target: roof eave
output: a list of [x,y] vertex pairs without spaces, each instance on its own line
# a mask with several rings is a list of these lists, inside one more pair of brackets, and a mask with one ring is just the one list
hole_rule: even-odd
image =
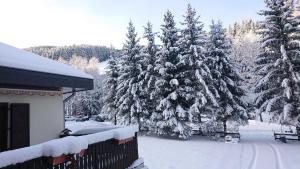
[[93,79],[78,77],[63,75],[49,73],[33,71],[13,68],[6,67],[0,66],[0,87],[11,88],[15,88],[38,89],[49,89],[71,88],[79,91],[80,90],[92,90],[94,86],[93,83]]

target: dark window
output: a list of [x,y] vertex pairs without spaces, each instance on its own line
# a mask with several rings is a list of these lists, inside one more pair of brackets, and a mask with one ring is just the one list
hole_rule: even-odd
[[8,147],[7,141],[8,143],[8,103],[0,103],[0,152],[5,151],[7,151]]
[[10,109],[11,107],[11,121],[10,144],[10,149],[15,149],[29,146],[30,144],[30,133],[29,108],[29,104],[19,103],[12,103]]

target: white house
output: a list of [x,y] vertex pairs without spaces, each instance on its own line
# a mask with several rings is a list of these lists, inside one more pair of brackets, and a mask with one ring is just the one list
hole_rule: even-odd
[[63,95],[67,93],[93,89],[93,77],[72,67],[38,55],[10,46],[6,44],[0,43],[0,152],[10,150],[37,144],[59,137],[59,133],[64,129]]

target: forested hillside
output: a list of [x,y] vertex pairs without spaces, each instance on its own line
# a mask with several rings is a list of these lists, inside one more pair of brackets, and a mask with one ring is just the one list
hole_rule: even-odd
[[61,57],[66,60],[70,60],[72,56],[80,56],[89,59],[93,57],[95,57],[100,61],[104,61],[108,59],[110,54],[110,51],[116,49],[106,47],[104,46],[82,45],[73,45],[71,46],[41,46],[26,48],[26,50],[42,56],[57,60]]

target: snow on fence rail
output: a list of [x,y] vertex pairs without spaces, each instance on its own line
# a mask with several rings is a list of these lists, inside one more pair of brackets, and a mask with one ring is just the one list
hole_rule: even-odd
[[47,142],[32,146],[18,149],[4,152],[0,153],[0,168],[21,163],[41,157],[58,157],[62,155],[77,154],[84,150],[88,148],[88,146],[97,143],[112,139],[121,140],[125,140],[129,138],[135,137],[135,134],[138,130],[138,126],[128,126],[120,128],[114,129],[107,131],[78,137],[70,136],[63,138],[52,140]]

